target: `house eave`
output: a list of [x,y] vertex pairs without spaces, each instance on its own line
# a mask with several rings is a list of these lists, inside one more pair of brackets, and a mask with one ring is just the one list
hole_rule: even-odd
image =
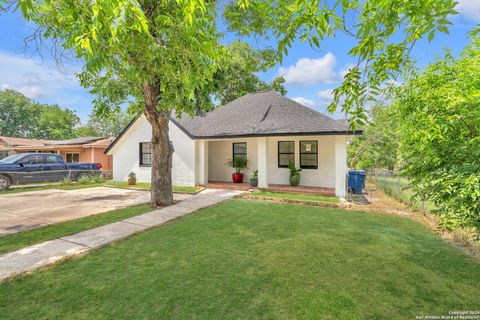
[[244,138],[267,137],[290,136],[318,136],[341,135],[361,135],[363,131],[353,131],[355,132],[347,131],[349,132],[341,131],[330,131],[326,132],[322,131],[323,132],[300,132],[278,133],[267,133],[259,134],[255,133],[251,134],[222,135],[208,136],[192,136],[192,139],[201,140],[227,139]]
[[204,140],[208,139],[211,140],[218,139],[241,138],[267,137],[282,136],[307,136],[330,135],[359,135],[363,134],[363,130],[349,131],[327,131],[305,132],[296,132],[262,133],[236,134],[223,134],[208,136],[197,136],[193,135],[188,131],[174,119],[172,117],[170,120],[189,137],[194,140]]
[[[174,124],[184,133],[192,140],[205,140],[226,139],[247,138],[264,137],[287,136],[318,136],[341,135],[348,136],[355,135],[359,135],[363,134],[363,130],[349,131],[328,131],[306,132],[292,132],[264,133],[235,134],[222,134],[210,136],[197,136],[193,135],[181,125],[177,120],[170,116],[170,121]],[[117,143],[126,133],[140,117],[140,115],[132,120],[112,142],[106,149],[103,153],[108,154]]]

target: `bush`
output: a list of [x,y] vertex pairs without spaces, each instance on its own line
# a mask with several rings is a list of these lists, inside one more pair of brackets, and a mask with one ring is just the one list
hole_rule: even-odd
[[101,173],[100,175],[95,175],[90,177],[92,178],[89,180],[93,183],[103,183],[107,180],[105,178]]
[[408,179],[418,197],[432,202],[435,209],[433,213],[439,215],[443,227],[449,229],[474,228],[479,238],[480,226],[480,151],[480,114],[478,89],[480,85],[480,43],[479,39],[475,39],[457,60],[448,52],[444,58],[430,65],[422,72],[413,72],[405,78],[405,84],[397,89],[394,108],[398,112],[399,126],[399,155],[403,173]]
[[89,184],[91,183],[90,176],[82,176],[78,178],[77,183],[80,184]]
[[73,184],[73,181],[72,180],[68,178],[64,178],[61,183],[62,186],[69,186]]

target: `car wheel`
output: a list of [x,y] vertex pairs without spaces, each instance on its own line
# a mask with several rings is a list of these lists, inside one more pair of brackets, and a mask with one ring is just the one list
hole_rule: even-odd
[[0,175],[0,190],[8,190],[11,184],[11,183],[10,179],[6,176],[2,175]]
[[89,174],[85,173],[81,173],[77,176],[77,180],[83,178],[89,178],[90,176]]

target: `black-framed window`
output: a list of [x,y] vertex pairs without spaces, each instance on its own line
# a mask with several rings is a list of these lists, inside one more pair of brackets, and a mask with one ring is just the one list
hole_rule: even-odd
[[78,153],[66,153],[65,158],[66,156],[66,162],[69,163],[76,163],[80,162],[80,154]]
[[232,158],[234,160],[240,158],[247,160],[247,143],[245,142],[240,142],[238,143],[233,143],[233,148],[232,146],[233,151]]
[[300,168],[307,169],[317,169],[318,167],[318,143],[315,139],[310,141],[300,141]]
[[289,162],[290,161],[295,162],[295,142],[293,141],[278,141],[278,167],[281,168],[288,168]]
[[152,147],[150,142],[141,142],[139,145],[139,164],[142,166],[151,166],[152,164]]

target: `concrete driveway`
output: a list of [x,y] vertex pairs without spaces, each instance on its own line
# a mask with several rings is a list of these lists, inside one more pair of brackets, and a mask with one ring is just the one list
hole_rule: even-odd
[[[147,202],[150,200],[150,192],[148,191],[103,187],[92,188],[73,190],[64,190],[54,189],[17,193],[4,195],[0,195],[0,237],[26,230],[96,214]],[[186,195],[176,194],[174,199],[181,200],[190,196]]]

